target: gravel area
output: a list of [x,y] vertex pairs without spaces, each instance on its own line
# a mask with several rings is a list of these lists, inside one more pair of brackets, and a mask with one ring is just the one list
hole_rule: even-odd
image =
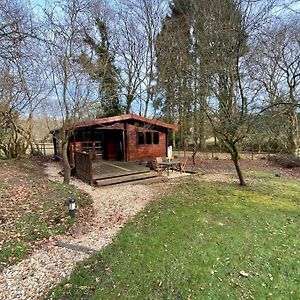
[[[84,230],[78,228],[65,235],[52,240],[45,244],[38,250],[32,253],[30,257],[15,265],[5,268],[0,275],[0,299],[6,300],[19,299],[41,299],[43,294],[58,283],[61,279],[69,276],[74,268],[77,262],[88,258],[89,254],[55,246],[57,240],[62,242],[80,245],[94,249],[99,250],[111,242],[114,235],[123,227],[124,223],[128,221],[149,203],[153,199],[166,190],[168,186],[172,185],[172,180],[168,183],[158,183],[147,185],[135,184],[119,185],[101,188],[94,188],[77,179],[73,179],[70,183],[90,194],[94,201],[95,215],[89,224],[86,224]],[[58,181],[62,181],[62,177],[57,173],[62,169],[58,163],[51,162],[46,165],[46,172],[50,180]],[[174,172],[171,177],[173,178],[179,176]]]

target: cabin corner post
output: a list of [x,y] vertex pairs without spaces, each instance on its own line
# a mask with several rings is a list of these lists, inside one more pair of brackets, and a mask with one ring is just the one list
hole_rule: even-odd
[[89,181],[90,185],[93,185],[93,166],[92,168],[93,160],[93,155],[92,150],[89,150],[88,163],[89,166],[88,167]]
[[128,161],[130,160],[130,154],[129,139],[129,127],[127,123],[125,121],[125,135],[124,133],[125,139],[125,160]]
[[[126,132],[125,128],[122,132],[122,141],[123,153],[122,157],[123,161],[127,161],[127,154],[126,139]],[[126,128],[126,124],[124,127]]]

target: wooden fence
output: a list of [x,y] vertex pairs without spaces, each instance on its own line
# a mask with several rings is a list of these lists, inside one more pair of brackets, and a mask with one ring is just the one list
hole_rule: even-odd
[[[35,145],[35,150],[36,150],[42,155],[47,156],[51,156],[55,154],[54,151],[54,147],[53,143],[38,143],[36,144]],[[29,156],[32,148],[29,147],[26,152]]]
[[75,170],[77,177],[78,177],[84,181],[91,185],[93,184],[93,180],[92,161],[92,152],[90,151],[89,153],[81,152],[75,152]]

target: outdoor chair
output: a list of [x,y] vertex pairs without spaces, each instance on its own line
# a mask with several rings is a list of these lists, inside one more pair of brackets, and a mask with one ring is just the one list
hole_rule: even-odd
[[180,165],[179,169],[180,168],[179,172],[180,171],[181,173],[185,173],[185,169],[188,159],[186,156],[185,158],[181,160]]
[[162,157],[157,157],[154,159],[157,164],[161,164],[163,161]]
[[161,157],[158,157],[152,160],[152,166],[153,170],[157,171],[160,174],[160,176],[165,169],[165,166],[160,165],[160,163],[164,162],[163,161]]

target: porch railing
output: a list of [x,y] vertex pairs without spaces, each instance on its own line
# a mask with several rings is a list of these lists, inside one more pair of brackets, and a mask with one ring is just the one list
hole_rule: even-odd
[[93,175],[92,164],[93,156],[92,151],[87,152],[89,153],[83,152],[77,152],[76,150],[75,155],[75,170],[77,177],[78,177],[84,181],[91,185],[93,184]]

